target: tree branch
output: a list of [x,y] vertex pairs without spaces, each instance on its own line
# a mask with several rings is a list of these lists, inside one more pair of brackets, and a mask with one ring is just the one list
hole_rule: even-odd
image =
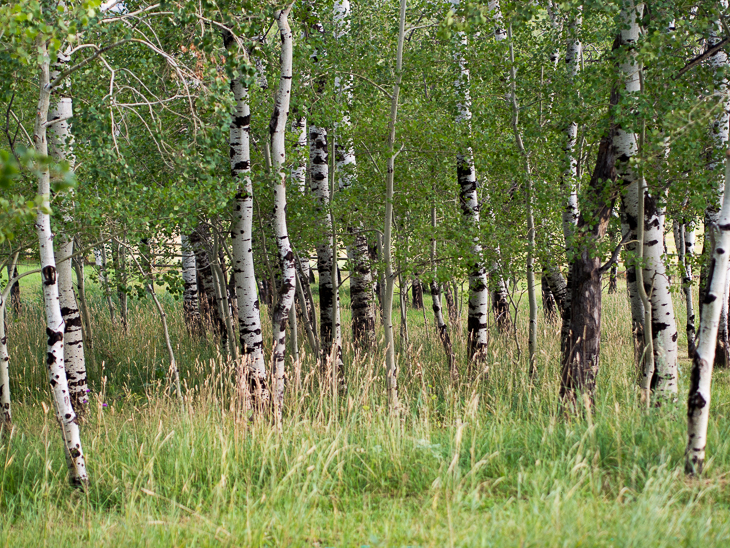
[[675,80],[677,79],[690,70],[701,63],[706,59],[710,57],[722,49],[730,42],[730,37],[722,40],[717,44],[711,47],[707,50],[689,61],[673,78]]

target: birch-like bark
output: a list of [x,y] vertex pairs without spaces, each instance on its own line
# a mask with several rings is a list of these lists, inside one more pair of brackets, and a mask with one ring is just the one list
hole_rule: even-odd
[[[563,214],[563,229],[566,245],[566,252],[570,260],[573,249],[572,243],[575,227],[578,221],[579,211],[577,187],[578,175],[578,163],[574,153],[577,142],[578,126],[577,122],[573,121],[564,129],[564,168],[561,180],[566,197],[566,202]],[[565,59],[570,83],[574,83],[580,71],[580,62],[582,54],[582,44],[579,37],[580,29],[582,25],[581,7],[579,5],[577,15],[568,28],[568,38]]]
[[275,16],[281,40],[281,72],[279,85],[275,98],[275,104],[270,123],[272,165],[276,180],[274,188],[274,228],[281,267],[282,279],[277,302],[274,309],[272,323],[274,346],[272,372],[272,396],[276,421],[281,421],[285,384],[286,328],[296,289],[296,270],[293,251],[289,238],[286,219],[286,175],[283,170],[286,158],[285,145],[286,128],[291,96],[293,49],[293,37],[288,20],[288,16],[293,4],[289,4],[285,9],[276,11]]
[[260,413],[268,400],[267,375],[264,354],[259,302],[257,292],[253,251],[253,223],[254,209],[250,159],[250,113],[248,89],[241,78],[235,78],[231,84],[236,103],[235,111],[230,124],[229,139],[231,174],[240,181],[234,213],[234,225],[231,236],[232,265],[236,286],[240,346],[248,382],[248,388],[254,408]]
[[[690,385],[688,401],[688,442],[686,450],[685,472],[689,474],[701,474],[704,466],[711,395],[711,384],[718,325],[722,306],[725,299],[726,279],[728,272],[728,258],[730,254],[730,192],[724,194],[717,226],[707,228],[713,235],[714,244],[709,268],[707,288],[701,304],[702,310],[700,326],[690,376]],[[730,179],[730,151],[727,151],[725,162],[725,185]]]
[[[10,358],[7,345],[7,336],[5,330],[5,321],[6,297],[9,292],[7,287],[0,291],[0,431],[8,432],[12,425],[9,372],[9,366]],[[12,282],[12,277],[8,279]]]
[[182,277],[184,286],[183,295],[183,308],[185,323],[189,333],[195,335],[200,333],[202,319],[200,313],[198,299],[197,276],[195,255],[187,235],[181,234],[181,263]]
[[634,343],[634,357],[639,371],[643,371],[644,313],[644,305],[637,284],[637,272],[635,264],[635,258],[638,254],[638,235],[636,217],[632,217],[630,222],[627,210],[627,201],[625,197],[621,199],[620,211],[622,239],[626,241],[624,263],[626,267],[626,280],[632,318],[632,331]]
[[368,244],[366,236],[362,233],[358,233],[355,237],[353,248],[353,270],[351,274],[350,287],[352,318],[352,324],[353,341],[357,347],[366,350],[372,347],[375,342],[375,313],[372,301],[373,289],[373,283],[368,254]]
[[[459,197],[465,231],[470,241],[470,256],[468,260],[469,276],[469,306],[467,323],[468,339],[467,353],[470,361],[481,360],[485,355],[488,343],[487,320],[489,305],[489,288],[480,237],[480,208],[477,183],[472,148],[468,145],[463,152],[457,154],[457,178],[460,188]],[[464,55],[467,44],[466,33],[460,32],[460,43],[454,56],[460,71],[454,85],[458,96],[456,123],[467,129],[463,133],[471,137],[471,100],[469,88],[470,75]],[[452,5],[458,5],[460,0],[452,0]]]
[[395,160],[398,154],[395,150],[396,127],[403,67],[403,53],[407,0],[400,0],[398,45],[397,46],[395,80],[391,97],[391,105],[389,122],[388,145],[389,156],[387,162],[386,187],[386,201],[383,238],[383,251],[385,266],[385,289],[383,299],[383,314],[384,336],[386,348],[386,383],[390,408],[394,413],[399,407],[397,376],[398,372],[395,354],[392,319],[392,310],[395,278],[393,270],[392,247],[392,234]]
[[[85,270],[84,266],[85,258],[83,255],[77,255],[72,262],[77,281],[78,295],[78,299],[80,307],[81,318],[83,323],[83,330],[84,340],[88,348],[92,348],[93,343],[91,317],[86,290]],[[79,245],[77,241],[77,246]]]
[[686,312],[686,330],[688,345],[688,357],[693,358],[695,342],[695,313],[692,289],[693,280],[692,269],[692,262],[694,254],[695,235],[693,223],[684,223],[680,224],[681,245],[683,249],[682,258],[682,285],[685,296]]
[[[47,337],[47,365],[57,419],[61,427],[71,485],[82,486],[89,483],[81,443],[77,418],[71,401],[64,363],[64,322],[59,303],[58,279],[53,247],[53,234],[51,230],[50,215],[45,212],[50,210],[50,173],[48,167],[43,167],[39,170],[38,181],[38,195],[43,200],[36,221],[36,230],[39,241]],[[41,60],[39,68],[39,99],[33,137],[35,152],[42,156],[48,156],[47,125],[51,95],[50,78],[50,67],[47,60],[48,54],[45,38],[40,34],[36,42],[38,55]]]
[[[9,297],[11,307],[15,315],[18,316],[21,312],[22,307],[19,283],[16,281],[11,287]],[[17,265],[14,266],[9,264],[7,267],[8,279],[10,280],[18,275]]]
[[199,308],[204,326],[212,331],[216,337],[220,337],[223,344],[227,344],[227,334],[224,317],[221,313],[219,302],[216,292],[212,262],[219,259],[213,254],[210,230],[206,224],[200,223],[190,235],[189,242],[194,252],[197,271],[197,285],[199,297]]
[[329,213],[330,203],[330,182],[328,144],[326,129],[312,125],[309,130],[310,158],[310,183],[312,192],[317,200],[318,225],[321,230],[320,241],[316,244],[317,258],[317,268],[319,275],[320,321],[321,366],[323,371],[327,370],[333,349],[335,318],[335,288],[332,275],[333,265],[332,233],[333,229]]
[[[63,345],[64,353],[64,361],[71,403],[78,416],[83,416],[88,399],[82,321],[73,287],[73,271],[72,258],[74,247],[74,239],[67,234],[60,234],[56,257],[59,299],[61,313],[65,324]],[[70,169],[74,169],[75,159],[73,153],[73,136],[71,132],[70,120],[73,115],[73,104],[69,92],[70,82],[65,82],[53,90],[48,116],[49,122],[53,122],[48,133],[51,157],[58,162],[68,161]],[[59,52],[57,61],[50,76],[52,80],[60,74],[70,59],[64,54]],[[73,201],[69,198],[63,206],[66,218],[70,221],[70,212],[73,208]]]
[[[430,285],[430,289],[432,298],[432,308],[434,315],[434,319],[439,337],[444,347],[452,383],[455,387],[458,382],[458,370],[456,366],[455,358],[452,344],[450,339],[448,327],[444,319],[441,298],[440,286],[437,279],[436,258],[436,252],[437,248],[436,239],[432,237],[431,242],[431,266],[433,278]],[[434,232],[436,231],[437,221],[436,208],[432,205],[431,212],[431,225]]]
[[[726,73],[728,65],[728,53],[721,49],[709,58],[708,65],[714,76],[714,90],[717,97],[721,98],[721,108],[713,121],[711,132],[713,146],[707,166],[708,170],[715,173],[714,182],[716,195],[709,202],[705,214],[705,227],[711,226],[718,223],[719,206],[723,202],[725,187],[725,182],[722,177],[722,156],[727,148],[730,141],[730,99],[728,95],[729,83]],[[718,330],[717,343],[714,360],[716,366],[727,367],[730,363],[730,336],[728,322],[728,290],[730,286],[730,276],[728,276]],[[707,42],[708,49],[719,43],[724,33],[722,22],[717,20],[711,30]],[[720,8],[723,13],[727,12],[728,0],[720,0]],[[701,321],[703,311],[701,307],[700,313]],[[701,288],[706,292],[706,288]]]

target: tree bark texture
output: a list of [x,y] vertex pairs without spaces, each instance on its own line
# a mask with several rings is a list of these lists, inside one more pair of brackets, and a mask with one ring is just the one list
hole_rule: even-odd
[[294,299],[296,288],[296,270],[294,255],[288,234],[286,216],[286,175],[283,170],[286,159],[285,146],[286,127],[291,95],[293,51],[293,37],[288,20],[288,16],[293,4],[289,4],[285,9],[276,11],[275,16],[281,41],[281,70],[279,86],[275,98],[275,104],[269,126],[270,134],[273,172],[276,178],[274,189],[274,228],[282,275],[282,279],[277,302],[273,312],[272,324],[273,334],[272,399],[276,421],[281,420],[286,378],[285,369],[286,333],[288,318]]
[[[88,483],[88,477],[81,442],[76,414],[71,403],[71,397],[65,371],[63,342],[65,328],[59,300],[58,278],[53,247],[53,234],[51,230],[50,215],[44,212],[50,210],[50,173],[47,166],[40,170],[38,178],[38,194],[43,200],[36,221],[36,230],[39,241],[44,303],[48,342],[47,347],[47,366],[57,419],[61,427],[70,481],[73,486],[82,486]],[[33,136],[35,151],[42,156],[48,156],[47,123],[51,92],[49,63],[45,60],[40,62],[39,81],[39,99]],[[38,52],[41,59],[47,56],[47,46],[42,34],[37,41]]]

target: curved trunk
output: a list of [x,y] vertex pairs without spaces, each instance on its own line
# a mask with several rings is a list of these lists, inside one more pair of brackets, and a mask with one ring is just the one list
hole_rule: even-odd
[[286,126],[289,109],[291,94],[293,51],[293,39],[288,17],[292,4],[282,10],[276,11],[275,16],[281,40],[281,72],[279,85],[275,98],[275,104],[270,123],[272,165],[276,180],[274,188],[274,227],[282,274],[282,280],[277,301],[273,313],[272,323],[273,335],[272,398],[276,420],[280,422],[282,411],[285,387],[286,328],[296,289],[296,272],[294,256],[287,229],[286,212],[286,175],[283,169],[286,159],[285,144]]
[[[36,219],[36,230],[39,241],[47,338],[47,364],[50,384],[54,399],[56,417],[61,427],[70,480],[73,486],[81,486],[87,484],[88,480],[76,414],[71,402],[64,361],[64,322],[59,303],[58,279],[53,247],[53,235],[51,230],[50,215],[46,212],[50,210],[50,173],[47,166],[38,171],[38,195],[43,200]],[[46,126],[50,100],[50,68],[47,61],[41,61],[39,82],[40,92],[33,138],[35,150],[41,156],[48,156],[48,147]],[[40,58],[47,58],[47,46],[43,36],[38,36],[37,45]]]

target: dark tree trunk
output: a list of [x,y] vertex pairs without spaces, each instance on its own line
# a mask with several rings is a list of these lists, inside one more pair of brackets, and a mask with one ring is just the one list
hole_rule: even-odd
[[112,260],[115,276],[117,293],[119,304],[119,313],[123,329],[126,331],[128,327],[128,311],[127,284],[128,278],[127,273],[126,248],[118,243],[116,241],[112,247]]
[[616,262],[612,263],[610,270],[608,293],[613,294],[617,293],[618,266]]
[[216,295],[215,286],[209,252],[212,248],[208,227],[201,223],[190,235],[190,243],[196,258],[196,262],[198,285],[198,291],[200,302],[200,313],[205,327],[211,330],[216,337],[226,337],[226,329],[224,320],[221,316]]
[[418,277],[414,277],[412,284],[412,300],[413,308],[417,310],[421,310],[424,306],[423,297],[423,288],[421,283]]
[[358,234],[355,238],[354,245],[352,249],[353,260],[352,273],[350,287],[353,341],[356,347],[366,349],[372,347],[375,341],[375,319],[372,300],[373,286],[368,252],[367,239],[363,234]]
[[443,285],[444,296],[446,300],[449,318],[449,320],[454,328],[457,328],[459,316],[457,303],[456,302],[449,283],[448,282]]
[[[615,168],[616,155],[614,145],[615,126],[611,124],[608,134],[602,138],[597,155],[596,166],[587,189],[586,202],[582,207],[576,233],[580,235],[576,242],[576,252],[571,263],[571,305],[567,338],[562,357],[561,395],[564,400],[574,406],[583,395],[586,406],[592,406],[597,372],[599,368],[601,325],[601,280],[602,276],[600,258],[594,256],[598,243],[605,235],[618,191]],[[611,105],[615,105],[618,100],[618,93],[612,92]]]
[[510,311],[510,307],[507,293],[504,287],[500,287],[498,277],[494,275],[491,276],[494,288],[491,292],[492,302],[492,307],[495,318],[495,322],[499,331],[503,333],[508,332],[512,325]]
[[[10,304],[13,311],[16,317],[21,314],[22,308],[20,290],[18,280],[12,286],[10,292]],[[11,273],[11,265],[7,265],[8,275],[8,279],[18,276],[17,264]]]
[[549,286],[545,269],[543,269],[543,273],[541,281],[543,312],[546,320],[551,323],[556,321],[558,317],[558,312],[555,298]]

